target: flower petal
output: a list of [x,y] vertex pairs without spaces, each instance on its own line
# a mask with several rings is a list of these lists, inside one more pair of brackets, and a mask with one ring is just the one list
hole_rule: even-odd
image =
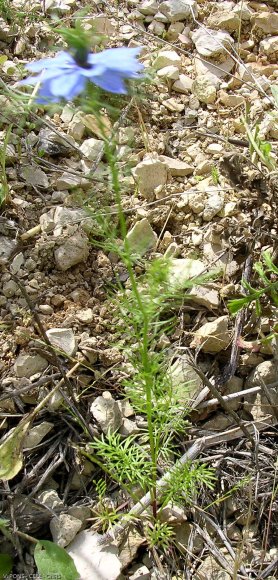
[[106,71],[106,73],[100,76],[91,77],[91,81],[98,86],[103,89],[110,92],[120,94],[126,94],[127,92],[125,85],[121,76],[113,71]]
[[70,99],[79,94],[84,90],[85,85],[85,81],[84,77],[80,74],[79,70],[78,70],[68,73],[70,74],[62,74],[61,77],[57,77],[49,80],[49,85],[51,94],[55,97]]
[[59,53],[54,57],[50,58],[42,59],[38,61],[35,61],[26,65],[26,69],[32,72],[39,72],[45,69],[62,68],[60,67],[76,64],[73,58],[68,52],[63,51]]
[[94,64],[98,65],[102,64],[107,69],[116,71],[121,73],[128,78],[132,73],[132,77],[133,76],[144,68],[144,65],[138,62],[135,57],[139,54],[142,49],[142,47],[131,48],[121,47],[120,48],[108,49],[96,54],[90,54],[88,58],[88,63],[94,65]]

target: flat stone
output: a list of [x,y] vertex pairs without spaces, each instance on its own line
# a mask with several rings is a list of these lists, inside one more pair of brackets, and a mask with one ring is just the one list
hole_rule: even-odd
[[260,42],[260,52],[268,56],[272,56],[274,59],[277,55],[278,49],[278,36],[274,36],[265,39]]
[[183,177],[184,176],[192,175],[193,171],[194,171],[194,167],[191,165],[178,159],[175,159],[162,155],[158,157],[161,161],[165,163],[169,171],[170,175]]
[[154,196],[154,191],[157,187],[166,185],[167,179],[168,174],[166,165],[159,160],[158,156],[152,155],[146,155],[143,160],[133,170],[133,175],[138,185],[139,191],[142,195],[142,196],[148,200],[152,200]]
[[196,304],[199,304],[209,309],[215,309],[219,307],[220,303],[220,299],[219,294],[217,290],[206,285],[202,285],[198,286],[194,286],[189,290],[188,294],[191,298],[192,302]]
[[228,32],[237,32],[239,29],[241,20],[240,15],[236,12],[228,10],[219,9],[210,15],[207,20],[207,25],[217,29],[224,30]]
[[[276,407],[278,407],[278,388],[270,385],[277,383],[278,369],[278,361],[274,359],[261,362],[250,374],[245,383],[245,387],[246,389],[263,384],[265,384]],[[273,409],[263,391],[262,392],[246,396],[244,404],[244,408],[248,410],[253,416],[255,420],[261,419],[263,417],[268,414],[274,414]]]
[[167,80],[176,81],[179,77],[179,68],[176,66],[171,65],[167,66],[162,68],[163,69],[158,70],[157,75],[159,78],[163,78]]
[[157,0],[143,0],[143,1],[138,7],[138,9],[142,14],[147,15],[155,15],[158,10],[159,5],[158,4]]
[[100,535],[92,532],[89,529],[78,533],[74,540],[66,549],[68,553],[73,559],[79,574],[79,580],[116,580],[119,578],[122,567],[122,565],[117,555],[118,553],[116,546],[110,544],[100,545],[99,544]]
[[24,377],[29,378],[34,375],[43,371],[47,368],[48,362],[43,358],[39,355],[26,355],[22,354],[17,357],[14,365],[14,369],[16,376],[21,378]]
[[178,80],[173,83],[172,89],[177,92],[183,94],[188,94],[190,93],[192,89],[193,79],[192,79],[188,76],[184,74],[181,74],[178,79]]
[[158,239],[156,234],[153,230],[147,218],[144,218],[136,223],[128,233],[127,238],[128,246],[132,254],[135,254],[139,256],[143,256],[147,251],[155,247]]
[[211,322],[206,323],[199,328],[195,333],[194,338],[190,345],[191,348],[201,348],[204,352],[211,353],[216,353],[226,349],[230,343],[230,334],[228,328],[229,316],[222,316]]
[[85,189],[91,187],[90,180],[86,179],[81,175],[75,175],[68,172],[63,172],[62,175],[57,178],[53,184],[53,185],[57,190],[62,191],[82,186]]
[[167,372],[167,375],[171,384],[171,388],[174,394],[178,399],[181,403],[186,403],[195,394],[202,388],[202,380],[197,373],[192,367],[185,354],[184,356],[179,356],[177,360],[171,365]]
[[215,86],[211,82],[206,76],[200,76],[193,81],[192,88],[192,92],[196,95],[200,102],[207,104],[213,104],[216,100],[217,94]]
[[59,355],[61,351],[70,357],[74,356],[76,352],[77,346],[75,337],[72,328],[51,328],[46,331],[46,333],[50,342],[57,350]]
[[50,521],[50,529],[54,543],[63,548],[67,546],[71,542],[72,542],[82,526],[82,521],[68,514],[64,513],[56,516]]
[[103,141],[92,138],[91,138],[84,140],[80,147],[80,151],[83,153],[86,158],[92,161],[101,160],[102,157],[104,152],[104,145]]
[[205,264],[199,260],[191,259],[192,258],[177,259],[173,258],[169,270],[168,279],[168,283],[171,288],[181,289],[186,286],[188,280],[198,276],[205,271]]
[[86,262],[89,254],[89,245],[87,237],[80,232],[76,233],[68,238],[54,251],[54,255],[57,268],[62,271],[66,271],[73,266],[82,262]]
[[267,35],[274,35],[278,34],[278,13],[265,11],[265,12],[256,13],[254,17],[251,20],[254,28],[257,28]]
[[178,100],[172,97],[173,98],[167,99],[163,102],[164,107],[166,107],[169,111],[174,112],[182,112],[185,108],[185,107],[184,103],[179,102]]
[[4,282],[2,289],[3,294],[8,298],[10,298],[16,295],[19,289],[18,286],[15,281],[11,280],[8,280],[10,281]]
[[120,411],[119,407],[117,403],[112,397],[110,393],[104,392],[102,396],[97,397],[92,404],[90,410],[93,416],[105,434],[109,433],[114,433],[121,427],[122,423],[122,415]]
[[234,67],[234,61],[231,57],[227,57],[226,60],[217,65],[210,61],[203,58],[194,58],[194,64],[197,77],[204,76],[209,80],[212,85],[217,89],[219,88],[222,78],[223,79],[231,72]]
[[28,165],[28,166],[22,168],[21,174],[23,178],[27,183],[27,184],[38,187],[47,188],[49,187],[49,181],[47,176],[45,172],[43,171],[38,167],[34,165]]
[[219,99],[221,103],[228,107],[236,107],[240,105],[245,103],[245,98],[241,95],[227,93],[226,91],[222,90],[220,90],[218,94]]
[[23,449],[32,449],[38,445],[42,440],[51,430],[54,426],[54,424],[46,421],[42,421],[42,422],[37,425],[36,425],[29,430],[25,438],[24,437]]
[[11,256],[15,250],[17,246],[17,241],[14,240],[7,237],[1,236],[0,237],[0,265],[5,265],[9,260]]
[[192,11],[195,17],[197,16],[198,12],[197,2],[194,0],[166,0],[159,5],[159,9],[161,13],[167,17],[168,22],[173,22],[180,21],[188,19],[192,19]]
[[13,274],[17,274],[22,267],[25,261],[24,254],[21,252],[14,257],[11,264],[10,269]]
[[234,43],[233,38],[226,32],[209,29],[204,30],[202,27],[192,33],[192,39],[196,47],[198,53],[206,58],[219,58],[220,55],[224,55],[226,59],[227,52],[226,49],[230,50]]
[[156,70],[164,69],[166,67],[173,66],[179,69],[181,66],[181,57],[175,51],[171,50],[164,50],[159,52],[153,64],[153,68]]

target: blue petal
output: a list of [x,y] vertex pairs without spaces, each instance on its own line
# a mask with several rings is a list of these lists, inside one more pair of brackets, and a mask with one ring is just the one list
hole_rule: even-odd
[[55,97],[65,98],[70,99],[79,94],[84,90],[86,81],[79,71],[74,71],[69,74],[63,74],[59,77],[54,78],[49,80],[48,86],[49,86],[51,94]]
[[88,58],[89,64],[103,65],[107,69],[113,70],[121,73],[127,77],[131,75],[133,76],[144,68],[144,65],[138,62],[135,57],[139,54],[142,49],[142,47],[131,48],[121,47],[120,48],[110,49],[105,50],[100,53],[94,54],[90,54]]
[[48,104],[49,102],[53,102],[55,103],[60,101],[59,97],[54,97],[51,92],[50,88],[49,83],[44,83],[40,90],[36,99],[36,103],[41,104]]
[[127,92],[123,79],[120,75],[112,71],[108,71],[102,76],[91,77],[91,81],[98,86],[105,90],[113,93],[122,94],[126,94]]
[[59,68],[66,66],[76,64],[73,58],[68,52],[62,51],[52,58],[42,59],[38,61],[35,61],[26,65],[26,69],[32,72],[39,72],[44,69]]

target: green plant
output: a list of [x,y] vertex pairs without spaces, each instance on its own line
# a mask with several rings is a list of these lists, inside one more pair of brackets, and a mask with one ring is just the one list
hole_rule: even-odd
[[259,133],[260,128],[258,123],[251,125],[249,119],[249,112],[246,106],[246,113],[244,118],[242,115],[241,119],[244,125],[249,143],[249,148],[251,159],[253,163],[261,162],[270,172],[275,170],[277,166],[275,159],[271,154],[272,150],[271,144],[267,141],[260,138]]
[[167,523],[161,522],[157,520],[153,523],[149,522],[144,526],[144,530],[146,537],[148,543],[151,548],[159,548],[167,551],[173,542],[175,535],[173,528]]
[[9,196],[9,188],[6,171],[6,160],[7,150],[12,129],[11,125],[7,130],[4,139],[3,143],[0,147],[0,207],[6,202]]
[[264,286],[257,289],[247,282],[246,280],[242,279],[242,285],[248,293],[246,296],[237,299],[229,300],[227,305],[231,314],[236,314],[238,311],[254,302],[257,315],[261,315],[261,298],[267,296],[272,302],[274,306],[278,307],[278,280],[271,281],[273,277],[277,277],[278,273],[278,269],[275,265],[269,251],[262,252],[262,261],[259,261],[254,264],[254,271],[258,274],[260,283]]
[[218,185],[219,184],[219,180],[220,176],[219,169],[215,166],[214,165],[211,169],[211,174],[214,185]]

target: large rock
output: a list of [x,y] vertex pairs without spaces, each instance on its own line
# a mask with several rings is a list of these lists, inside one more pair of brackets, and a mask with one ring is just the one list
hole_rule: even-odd
[[154,155],[146,155],[142,162],[141,162],[134,168],[133,173],[135,179],[138,185],[139,191],[143,197],[149,200],[152,200],[154,195],[154,191],[157,187],[165,185],[167,181],[167,177],[168,173],[166,165],[158,159],[158,157]]
[[118,580],[122,568],[122,564],[117,556],[118,550],[114,545],[107,544],[101,545],[98,543],[101,536],[89,530],[86,530],[81,532],[77,535],[72,543],[68,546],[66,550],[73,559],[79,575],[79,580]]
[[192,18],[192,11],[195,17],[198,13],[197,2],[194,0],[166,0],[159,5],[160,12],[166,16],[169,22],[173,22],[180,21]]
[[233,38],[226,32],[200,28],[192,33],[192,39],[196,47],[198,53],[206,58],[210,58],[219,59],[220,56],[227,58],[227,49],[230,50],[234,43]]
[[16,360],[14,365],[14,369],[16,376],[21,378],[24,377],[29,378],[37,373],[44,371],[48,367],[48,362],[43,358],[39,355],[28,355],[20,354]]
[[73,266],[87,260],[89,253],[89,245],[87,237],[80,232],[78,232],[68,238],[54,251],[54,255],[57,268],[62,271],[66,271]]
[[194,339],[191,343],[191,348],[201,348],[204,352],[211,353],[216,353],[221,351],[227,348],[230,342],[230,334],[228,328],[228,324],[229,316],[222,316],[211,322],[206,323],[198,329],[195,333]]

